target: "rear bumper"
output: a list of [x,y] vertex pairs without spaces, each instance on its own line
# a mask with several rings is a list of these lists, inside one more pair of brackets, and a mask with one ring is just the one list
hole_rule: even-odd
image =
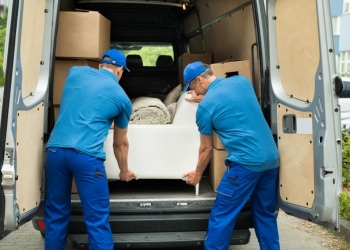
[[[174,232],[152,233],[141,233],[113,234],[114,246],[117,249],[124,249],[147,248],[153,249],[157,248],[161,248],[188,247],[202,247],[204,242],[206,231],[194,231],[192,232]],[[88,249],[88,238],[86,234],[69,234],[67,240],[68,238],[68,246],[77,249]],[[235,230],[232,235],[230,245],[241,245],[249,243],[250,239],[250,231],[247,229],[243,229],[241,230]]]
[[[131,215],[110,215],[110,220],[109,218],[111,229],[113,234],[126,233],[143,233],[166,232],[175,232],[198,231],[206,231],[207,229],[210,213],[192,213],[186,214],[153,214]],[[78,215],[71,215],[68,231],[69,234],[86,234],[86,227],[82,216]],[[235,230],[253,228],[253,226],[250,211],[245,212],[241,212],[237,220]],[[34,217],[32,220],[33,225],[35,229],[44,232],[44,229],[39,226],[38,222],[44,220],[43,214]]]
[[[124,211],[117,212],[114,207],[111,212],[109,219],[115,245],[115,248],[159,248],[182,247],[202,247],[204,241],[211,209],[204,209],[201,211],[183,211],[187,209],[172,210],[172,212],[157,208],[157,211],[151,209],[142,213],[138,212],[133,213]],[[87,249],[88,245],[88,241],[85,224],[81,213],[81,209],[78,204],[72,205],[72,211],[67,237],[69,246],[78,249]],[[236,226],[231,238],[231,245],[239,245],[249,243],[250,237],[250,232],[247,228],[253,228],[251,213],[248,205],[241,212],[237,220]],[[44,207],[41,206],[40,213],[31,220],[35,229],[45,233],[45,230],[39,226],[38,222],[44,220]]]

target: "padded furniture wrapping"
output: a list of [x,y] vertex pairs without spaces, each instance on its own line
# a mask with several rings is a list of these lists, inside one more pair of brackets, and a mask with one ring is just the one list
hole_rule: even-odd
[[[195,123],[195,115],[197,104],[188,102],[183,99],[189,94],[185,93],[180,96],[177,106],[175,117],[179,116],[176,124],[156,125],[129,125],[128,133],[129,145],[128,165],[140,179],[181,179],[182,174],[195,169],[197,163],[200,140],[199,132]],[[110,130],[104,146],[107,158],[105,164],[108,179],[119,179],[119,168],[113,152],[113,130]]]
[[[198,157],[199,139],[199,134],[196,127],[173,125],[130,125],[128,132],[129,145],[130,143],[128,162],[130,167],[140,179],[181,179],[182,174],[195,169]],[[105,149],[107,156],[105,164],[108,179],[119,179],[119,169],[113,151],[112,142],[113,144],[113,130],[110,130],[108,136]]]
[[196,112],[198,107],[198,103],[189,102],[184,99],[186,98],[190,98],[192,94],[182,93],[179,98],[177,104],[176,112],[172,123],[174,125],[183,125],[192,126],[197,128],[196,121]]

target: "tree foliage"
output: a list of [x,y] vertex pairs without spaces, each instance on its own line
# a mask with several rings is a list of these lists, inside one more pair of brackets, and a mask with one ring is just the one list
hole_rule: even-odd
[[3,86],[5,77],[3,69],[4,52],[5,42],[6,33],[7,17],[7,12],[8,10],[6,6],[3,16],[0,16],[0,86]]

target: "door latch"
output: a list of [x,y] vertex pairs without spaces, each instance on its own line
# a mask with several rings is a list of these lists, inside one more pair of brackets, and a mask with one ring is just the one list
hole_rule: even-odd
[[282,124],[283,128],[283,132],[286,133],[296,133],[297,130],[296,125],[296,116],[294,114],[290,114],[288,115],[284,115],[283,118],[283,122]]

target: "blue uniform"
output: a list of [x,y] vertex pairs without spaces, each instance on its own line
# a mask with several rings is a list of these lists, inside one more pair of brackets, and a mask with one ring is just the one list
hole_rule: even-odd
[[59,115],[49,141],[46,147],[55,147],[74,148],[82,152],[95,157],[105,159],[105,154],[103,150],[103,144],[113,121],[120,128],[127,128],[130,119],[132,108],[130,100],[119,84],[116,76],[112,73],[105,69],[98,70],[86,66],[80,67],[76,66],[71,68],[68,73],[67,79],[62,94],[62,98]]
[[203,101],[199,103],[196,115],[196,122],[200,133],[204,135],[211,135],[214,129],[228,154],[228,156],[225,161],[227,166],[229,162],[234,162],[244,167],[257,172],[279,167],[279,154],[270,129],[267,124],[263,115],[252,86],[248,79],[242,75],[229,78],[225,78],[217,77],[208,87],[207,92]]
[[240,211],[250,198],[254,225],[261,249],[279,249],[279,239],[275,214],[276,200],[276,185],[279,162],[279,154],[270,129],[267,124],[256,97],[253,87],[247,78],[242,76],[235,76],[228,78],[217,77],[208,87],[207,92],[197,108],[196,121],[200,134],[211,136],[215,130],[229,156],[225,160],[227,169],[217,189],[217,197],[211,213],[205,245],[205,249],[229,249],[230,238]]
[[117,77],[106,69],[97,70],[89,67],[74,67],[69,70],[63,92],[59,115],[46,147],[47,151],[45,166],[45,185],[46,189],[45,206],[45,250],[65,249],[65,239],[69,222],[72,180],[73,176],[78,190],[82,206],[84,219],[87,229],[90,249],[115,249],[109,223],[109,193],[105,168],[103,163],[106,157],[102,147],[113,119],[116,126],[126,128],[130,119],[132,108],[130,100],[119,84]]

